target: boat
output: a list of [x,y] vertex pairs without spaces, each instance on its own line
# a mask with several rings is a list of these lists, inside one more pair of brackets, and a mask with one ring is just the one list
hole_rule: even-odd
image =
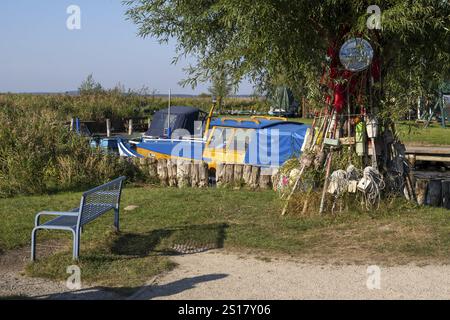
[[212,118],[214,107],[210,111],[209,115],[196,108],[179,106],[161,110],[156,113],[148,130],[139,142],[119,143],[119,150],[122,156],[135,157],[154,157],[158,159],[165,159],[205,161],[211,170],[215,170],[218,163],[242,164],[257,166],[264,168],[278,168],[289,159],[300,155],[307,130],[309,126],[280,117],[255,116],[247,118],[228,117]]

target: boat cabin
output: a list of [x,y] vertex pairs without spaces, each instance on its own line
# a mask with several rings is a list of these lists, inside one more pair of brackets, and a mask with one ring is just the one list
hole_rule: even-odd
[[203,124],[208,114],[197,108],[186,106],[173,106],[173,107],[160,110],[155,113],[151,122],[149,130],[145,133],[144,138],[152,139],[159,138],[173,138],[173,132],[178,129],[185,129],[192,135],[202,135]]

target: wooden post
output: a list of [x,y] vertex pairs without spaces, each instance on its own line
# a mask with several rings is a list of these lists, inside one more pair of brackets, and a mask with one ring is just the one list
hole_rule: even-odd
[[158,164],[157,160],[153,157],[149,157],[148,160],[148,170],[149,178],[152,180],[157,180],[158,178]]
[[443,180],[442,183],[442,199],[443,207],[447,209],[450,209],[450,180]]
[[208,165],[205,161],[201,161],[199,164],[199,179],[200,177],[199,186],[201,188],[205,188],[209,186],[209,169]]
[[225,164],[223,163],[217,163],[216,166],[216,183],[217,187],[221,187],[224,183]]
[[133,133],[133,119],[129,119],[128,122],[128,135],[132,135]]
[[180,188],[184,188],[189,186],[190,184],[190,175],[191,161],[179,160],[177,163],[177,177],[178,187]]
[[243,179],[244,183],[248,186],[250,186],[250,182],[252,170],[252,166],[250,165],[244,165],[243,174]]
[[106,119],[106,123],[107,137],[111,137],[111,121],[110,119]]
[[199,164],[197,161],[193,161],[191,165],[191,172],[190,176],[191,180],[191,186],[195,188],[198,187],[199,187],[200,181],[200,171]]
[[426,201],[426,204],[436,207],[440,207],[442,202],[442,185],[441,180],[433,179],[432,181],[431,179],[428,185],[428,189]]
[[271,183],[273,190],[273,191],[277,191],[280,179],[279,170],[274,170],[272,173],[271,179]]
[[144,159],[138,158],[133,157],[132,159],[131,157],[131,161],[135,168],[142,172],[143,163],[141,161]]
[[169,159],[167,163],[168,173],[169,186],[174,187],[178,186],[177,185],[177,161],[173,159]]
[[70,131],[74,131],[74,127],[75,119],[73,118],[71,118],[70,125]]
[[135,158],[138,159],[139,167],[141,171],[145,173],[149,172],[148,167],[148,158]]
[[424,205],[426,201],[426,198],[428,186],[428,180],[422,179],[416,179],[416,191],[417,201],[418,205]]
[[261,171],[259,181],[259,185],[260,189],[265,190],[269,189],[270,187],[270,185],[271,175],[264,174],[263,175]]
[[161,186],[162,186],[166,187],[168,184],[168,177],[167,160],[165,159],[158,159],[157,167],[158,175],[160,182]]
[[234,182],[237,186],[241,186],[243,181],[243,175],[244,165],[238,164],[237,163],[234,167]]
[[225,182],[226,184],[230,184],[234,182],[234,164],[226,164],[225,167]]
[[250,179],[250,188],[254,189],[258,189],[257,188],[259,184],[260,168],[256,166],[252,166],[251,174]]

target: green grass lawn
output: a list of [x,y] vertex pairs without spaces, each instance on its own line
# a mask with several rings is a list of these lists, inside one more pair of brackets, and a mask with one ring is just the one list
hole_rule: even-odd
[[[441,128],[440,123],[433,123],[427,128],[423,128],[423,124],[417,124],[413,121],[402,121],[397,123],[397,129],[401,139],[403,143],[411,144],[424,145],[450,145],[450,125],[445,128]],[[298,118],[293,118],[289,121],[301,122],[310,125],[312,124],[312,119]]]
[[412,122],[399,122],[397,126],[401,138],[403,142],[407,143],[425,145],[450,145],[450,127],[443,128],[437,123],[433,123],[427,128],[423,128],[423,125],[419,125]]
[[[179,248],[223,248],[238,251],[250,252],[264,258],[280,254],[304,258],[345,263],[371,263],[450,262],[450,211],[436,208],[420,208],[398,201],[377,213],[358,212],[342,213],[338,215],[301,217],[295,214],[282,217],[280,213],[281,202],[273,191],[256,192],[244,190],[218,189],[167,189],[146,187],[124,189],[122,208],[132,204],[139,207],[133,211],[121,211],[121,234],[115,234],[112,230],[113,214],[108,214],[87,226],[82,236],[80,264],[84,281],[109,286],[140,286],[153,275],[174,267],[169,258]],[[4,251],[23,246],[28,246],[35,213],[45,209],[65,210],[78,206],[80,193],[65,193],[49,196],[20,197],[0,200],[0,248]],[[67,279],[66,267],[72,263],[70,249],[53,255],[27,267],[28,275],[60,279]],[[55,239],[69,245],[70,234],[42,231],[39,237],[40,244],[46,239]]]

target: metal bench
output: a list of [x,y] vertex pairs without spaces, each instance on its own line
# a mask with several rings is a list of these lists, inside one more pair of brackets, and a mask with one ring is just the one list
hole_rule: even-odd
[[[117,231],[119,231],[119,207],[122,188],[125,177],[121,177],[108,183],[90,190],[84,193],[81,198],[80,207],[66,212],[62,212],[44,211],[37,214],[35,218],[35,226],[32,232],[31,249],[31,260],[34,261],[36,257],[36,231],[45,229],[50,230],[60,230],[71,231],[73,235],[73,259],[78,261],[80,246],[80,236],[84,225],[89,223],[110,210],[114,210],[115,216],[114,221],[114,225]],[[45,215],[56,216],[58,217],[40,225],[40,217]]]

